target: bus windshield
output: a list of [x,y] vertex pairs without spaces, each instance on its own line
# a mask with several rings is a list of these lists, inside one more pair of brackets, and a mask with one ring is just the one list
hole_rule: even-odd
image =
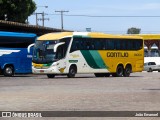
[[42,63],[49,63],[54,62],[64,57],[64,45],[61,45],[61,44],[58,46],[56,52],[54,49],[55,46],[59,43],[61,42],[58,40],[44,41],[40,40],[40,41],[37,40],[34,47],[33,58],[33,62],[44,64]]

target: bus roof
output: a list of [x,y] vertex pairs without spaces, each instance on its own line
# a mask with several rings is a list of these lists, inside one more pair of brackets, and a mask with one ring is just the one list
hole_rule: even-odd
[[135,36],[121,35],[117,35],[107,34],[95,32],[59,32],[57,33],[50,33],[43,35],[38,38],[38,40],[55,40],[60,39],[66,37],[75,37],[73,36],[77,37],[81,37],[94,38],[116,38],[131,39],[141,39],[143,38],[139,36]]
[[10,32],[0,31],[0,36],[9,37],[36,37],[36,34],[28,33],[24,33],[14,32]]
[[73,34],[73,32],[59,32],[55,33],[51,33],[45,34],[39,37],[38,40],[56,40],[61,38],[68,37],[66,36],[71,37]]
[[121,35],[110,34],[100,33],[92,32],[87,35],[90,36],[92,39],[92,37],[97,38],[117,38],[130,39],[141,39],[143,38],[139,36],[135,36]]
[[140,36],[141,37],[145,40],[160,40],[160,34],[135,34],[136,36]]
[[35,34],[29,33],[25,33],[11,32],[0,31],[0,47],[5,46],[5,47],[7,46],[11,46],[9,47],[13,46],[17,46],[15,45],[20,46],[24,46],[26,44],[30,44],[34,43],[37,37],[37,35]]

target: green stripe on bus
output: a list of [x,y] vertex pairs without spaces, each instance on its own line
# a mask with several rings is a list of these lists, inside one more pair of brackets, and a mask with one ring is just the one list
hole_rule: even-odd
[[54,63],[49,63],[48,64],[44,64],[42,65],[47,67],[52,65]]
[[81,52],[89,66],[92,68],[97,69],[99,69],[99,67],[96,63],[90,52],[87,50],[81,50]]
[[77,63],[79,61],[77,60],[69,60],[69,63]]
[[95,69],[104,69],[108,68],[105,64],[103,60],[98,52],[99,51],[91,51],[81,50],[81,52],[89,66]]
[[102,58],[98,52],[99,51],[89,51],[91,54],[94,60],[99,67],[100,68],[105,68],[103,69],[108,68],[105,64]]
[[92,38],[90,36],[84,35],[74,35],[73,38]]

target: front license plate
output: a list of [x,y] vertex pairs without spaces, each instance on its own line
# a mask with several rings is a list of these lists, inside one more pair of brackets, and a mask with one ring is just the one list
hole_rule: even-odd
[[44,70],[40,70],[40,73],[44,73]]

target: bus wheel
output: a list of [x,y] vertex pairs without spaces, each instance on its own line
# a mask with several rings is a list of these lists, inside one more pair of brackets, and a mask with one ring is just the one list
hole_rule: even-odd
[[67,76],[69,77],[67,78],[71,78],[75,77],[76,72],[77,74],[77,70],[76,66],[71,66],[69,70],[69,72]]
[[53,74],[47,74],[47,77],[50,78],[54,78],[56,76]]
[[122,65],[118,65],[116,71],[116,73],[113,73],[112,76],[115,77],[122,77],[123,73],[124,70]]
[[13,76],[14,72],[14,70],[12,66],[5,66],[4,70],[3,71],[4,76],[9,77]]
[[127,65],[125,69],[124,70],[123,76],[125,77],[129,77],[132,70],[131,66]]

